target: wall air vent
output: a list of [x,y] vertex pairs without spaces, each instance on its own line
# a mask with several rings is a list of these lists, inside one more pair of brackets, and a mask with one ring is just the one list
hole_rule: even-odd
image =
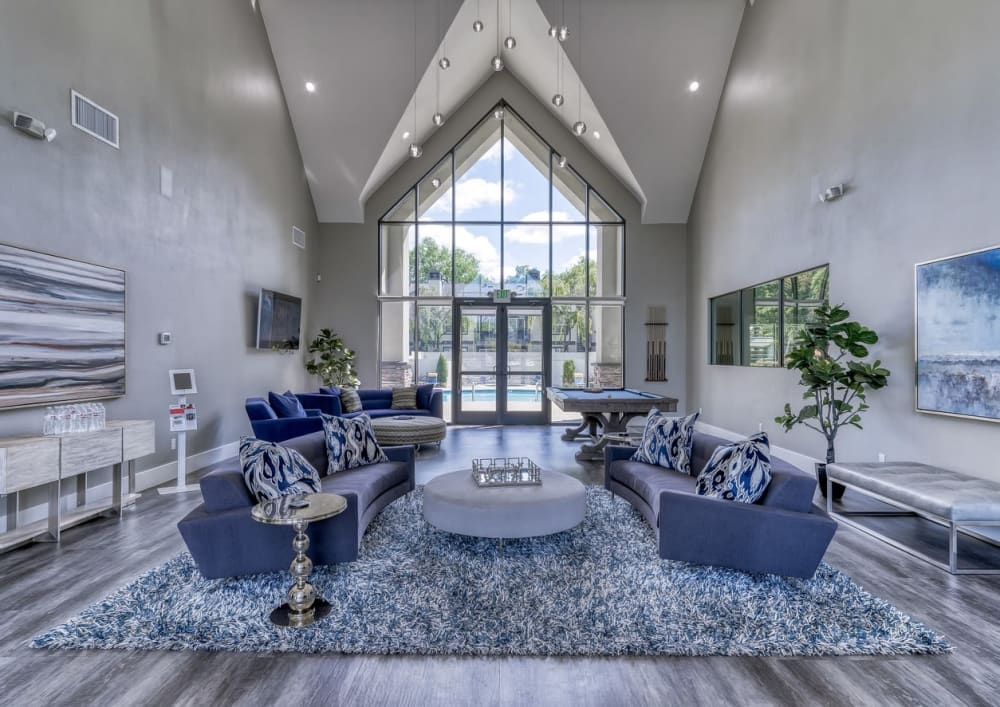
[[118,117],[75,91],[71,91],[71,117],[73,126],[114,147],[119,149],[119,121]]
[[292,243],[296,246],[300,248],[305,249],[306,245],[305,237],[305,233],[302,229],[292,226]]

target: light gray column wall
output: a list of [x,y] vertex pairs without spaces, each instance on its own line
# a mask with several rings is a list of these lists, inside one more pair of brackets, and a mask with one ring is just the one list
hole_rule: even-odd
[[[786,402],[801,403],[801,391],[793,371],[708,366],[708,297],[829,262],[832,301],[845,303],[854,317],[875,329],[882,338],[875,351],[892,372],[889,388],[871,395],[863,431],[845,429],[837,440],[838,459],[875,461],[878,451],[893,459],[914,459],[1000,480],[1000,467],[995,462],[1000,427],[994,424],[919,414],[914,411],[914,263],[1000,243],[995,203],[1000,174],[1000,91],[996,91],[1000,51],[995,29],[1000,26],[1000,3],[988,0],[945,3],[929,0],[760,0],[745,13],[690,220],[690,402],[703,408],[706,421],[739,432],[755,432],[760,421],[776,443],[819,458],[825,449],[821,435],[804,428],[787,435],[772,421]],[[851,191],[842,200],[822,205],[815,197],[822,187],[847,181]]]
[[[200,430],[187,436],[189,455],[230,443],[250,431],[243,398],[305,384],[303,356],[254,351],[257,291],[264,286],[307,298],[318,234],[314,210],[263,24],[246,0],[152,0],[64,2],[60,0],[2,0],[0,8],[0,236],[2,241],[127,270],[127,396],[107,403],[110,418],[155,418],[157,454],[139,461],[142,468],[173,460],[167,427],[168,369],[192,367],[197,371]],[[121,150],[113,149],[70,126],[70,89],[76,89],[120,116]],[[12,129],[7,121],[13,109],[33,114],[60,133],[53,143],[34,140]],[[0,435],[41,432],[42,409],[0,413]],[[161,164],[173,170],[173,199],[159,195]],[[305,252],[291,244],[291,225],[305,229],[309,243]],[[174,333],[173,346],[157,345],[160,330]]]
[[[424,144],[424,154],[419,160],[406,160],[365,204],[365,224],[323,224],[319,267],[323,275],[311,321],[311,330],[331,326],[344,336],[347,344],[358,351],[359,370],[364,386],[377,383],[378,353],[377,295],[378,219],[478,122],[496,102],[503,98],[558,152],[566,155],[570,163],[626,220],[625,260],[626,264],[626,384],[679,397],[681,409],[685,408],[686,326],[686,233],[684,225],[642,224],[637,200],[561,122],[507,71],[490,77]],[[645,336],[643,324],[650,305],[666,306],[670,326],[668,336],[668,383],[645,384]]]

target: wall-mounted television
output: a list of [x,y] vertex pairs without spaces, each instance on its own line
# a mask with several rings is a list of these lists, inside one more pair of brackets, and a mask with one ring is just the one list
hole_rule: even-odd
[[300,334],[302,302],[300,298],[266,289],[261,289],[259,297],[256,345],[258,349],[298,350],[300,345]]

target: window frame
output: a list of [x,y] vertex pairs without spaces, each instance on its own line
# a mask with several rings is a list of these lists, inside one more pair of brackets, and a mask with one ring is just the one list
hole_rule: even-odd
[[[826,269],[826,295],[822,302],[829,303],[830,281],[830,266],[828,262],[788,274],[722,293],[708,298],[708,331],[707,364],[714,366],[731,366],[755,369],[768,369],[783,368],[786,355],[785,309],[786,303],[785,292],[786,282],[805,274],[824,268]],[[758,366],[751,365],[749,361],[744,360],[743,338],[747,325],[744,314],[745,308],[744,293],[766,285],[777,282],[777,320],[775,324],[777,333],[776,350],[777,361],[774,365]],[[733,343],[734,359],[733,363],[721,363],[716,360],[717,326],[735,326],[740,335]],[[715,323],[715,303],[719,300],[733,296],[737,298],[735,322]]]
[[[462,225],[497,226],[500,234],[500,266],[498,286],[503,287],[505,280],[505,235],[508,228],[520,225],[548,226],[548,288],[540,295],[523,295],[523,300],[544,299],[553,307],[560,305],[582,305],[585,311],[587,332],[593,330],[592,308],[601,305],[615,305],[621,307],[621,368],[624,381],[627,343],[625,307],[627,288],[627,222],[611,202],[568,162],[561,169],[568,169],[585,187],[585,198],[581,208],[583,221],[553,221],[554,165],[562,155],[516,111],[506,101],[502,100],[487,111],[450,149],[417,178],[413,185],[389,206],[378,219],[376,227],[378,232],[377,285],[378,321],[377,363],[380,386],[382,382],[383,345],[382,310],[385,303],[412,302],[414,331],[410,335],[415,344],[413,378],[418,381],[421,372],[417,363],[420,338],[419,307],[430,305],[446,305],[454,308],[459,301],[472,299],[491,300],[489,295],[473,296],[456,294],[456,229]],[[485,121],[492,118],[498,109],[508,112],[544,146],[548,148],[548,221],[506,221],[505,156],[506,120],[501,120],[500,137],[500,220],[459,219],[456,209],[458,177],[456,173],[456,151]],[[584,295],[554,296],[553,249],[554,226],[578,226],[584,233]],[[433,296],[420,294],[420,229],[426,226],[451,228],[451,256],[450,291],[449,295]],[[393,295],[383,292],[383,226],[414,227],[413,282],[407,283],[403,290],[414,294]],[[620,294],[610,295],[591,294],[591,232],[594,227],[614,227],[620,235],[619,256]],[[451,162],[451,220],[422,220],[420,216],[420,196],[418,187],[434,173],[447,158]],[[612,214],[619,220],[591,220],[591,197],[593,193]],[[409,199],[413,200],[413,212],[410,220],[386,219]],[[588,341],[585,353],[585,384],[590,382],[592,354]]]

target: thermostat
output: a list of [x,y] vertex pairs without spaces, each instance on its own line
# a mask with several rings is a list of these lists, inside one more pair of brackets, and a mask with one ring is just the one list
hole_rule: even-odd
[[172,344],[172,332],[160,332],[158,335],[158,341],[160,345],[167,345]]

